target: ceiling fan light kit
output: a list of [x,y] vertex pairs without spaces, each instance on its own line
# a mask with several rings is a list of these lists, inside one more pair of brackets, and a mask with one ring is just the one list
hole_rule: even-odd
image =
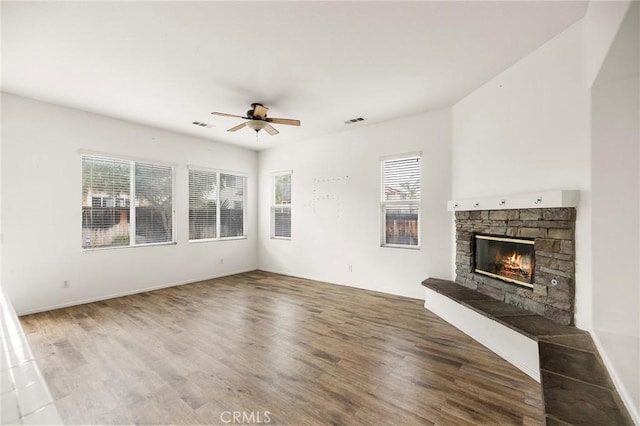
[[219,112],[213,112],[210,114],[214,115],[228,117],[240,118],[248,121],[244,122],[229,129],[226,131],[234,132],[243,128],[248,127],[256,132],[256,136],[257,138],[257,133],[264,129],[269,135],[273,136],[279,133],[270,123],[287,125],[300,126],[300,121],[295,119],[281,118],[271,118],[267,117],[268,108],[259,103],[252,103],[251,105],[252,109],[248,110],[245,116],[231,114]]
[[247,127],[248,127],[257,132],[263,129],[268,124],[266,121],[258,120],[253,120],[246,123]]

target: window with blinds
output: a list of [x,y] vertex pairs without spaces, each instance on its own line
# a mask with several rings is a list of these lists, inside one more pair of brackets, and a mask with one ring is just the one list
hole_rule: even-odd
[[135,197],[135,245],[171,242],[173,238],[173,167],[142,163],[134,163],[135,175],[135,185],[134,189]]
[[173,167],[167,166],[110,158],[82,155],[82,248],[88,249],[143,245],[174,242],[173,229]]
[[189,169],[189,240],[204,240],[217,238],[217,227],[218,173],[209,171]]
[[246,178],[243,176],[239,176],[231,174],[220,173],[220,238],[228,238],[241,237],[245,236],[244,227],[244,199]]
[[382,220],[381,245],[391,247],[402,247],[419,248],[419,240],[421,175],[420,154],[407,154],[409,155],[381,160],[381,210]]
[[246,176],[203,169],[190,168],[189,173],[189,241],[226,239],[235,238],[246,238],[245,221],[245,208]]
[[271,238],[291,239],[291,172],[273,174],[272,181],[272,187],[273,197],[271,211]]

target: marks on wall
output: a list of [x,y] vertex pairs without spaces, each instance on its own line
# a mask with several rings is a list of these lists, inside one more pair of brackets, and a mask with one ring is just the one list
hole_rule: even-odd
[[347,198],[348,194],[348,186],[350,182],[350,178],[347,174],[342,176],[334,177],[313,178],[311,199],[306,203],[314,215],[323,217],[328,219],[333,218],[340,221],[344,212],[344,202]]

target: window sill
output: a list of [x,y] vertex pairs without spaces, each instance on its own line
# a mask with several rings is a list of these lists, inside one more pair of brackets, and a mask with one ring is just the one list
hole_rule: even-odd
[[419,245],[415,246],[402,245],[382,244],[379,246],[382,248],[395,248],[399,249],[416,250],[420,250],[421,247]]
[[177,242],[174,241],[170,242],[154,243],[144,244],[132,245],[112,246],[106,247],[84,248],[81,249],[82,252],[94,252],[99,251],[116,250],[134,248],[147,247],[166,246],[173,245],[177,245]]
[[236,240],[244,240],[248,239],[248,236],[242,236],[238,237],[234,237],[216,238],[202,239],[192,240],[188,240],[189,244],[195,244],[213,242],[235,241]]
[[290,237],[283,237],[271,236],[270,238],[273,240],[280,240],[291,241],[292,238]]

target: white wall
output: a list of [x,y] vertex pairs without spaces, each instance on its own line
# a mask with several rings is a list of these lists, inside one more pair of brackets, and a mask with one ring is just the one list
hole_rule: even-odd
[[639,287],[640,279],[637,268],[623,265],[637,265],[640,258],[638,235],[640,231],[640,217],[639,213],[640,191],[637,183],[640,175],[638,163],[640,141],[638,137],[638,78],[594,87],[592,92],[593,98],[593,199],[593,250],[594,328],[640,337],[640,324],[636,321],[629,321],[628,318],[637,318],[640,299]]
[[[3,141],[2,143],[3,138],[0,136],[0,293],[2,290],[2,252],[3,244],[2,209],[2,181],[1,179],[2,175],[2,151]],[[2,114],[2,103],[0,100],[0,118]],[[2,125],[0,120],[0,126]]]
[[589,328],[591,317],[590,185],[589,112],[588,95],[584,81],[582,23],[578,22],[497,76],[453,106],[452,184],[454,197],[464,198],[488,195],[497,195],[551,189],[576,189],[581,191],[581,199],[577,211],[576,235],[576,324],[582,328]]
[[585,77],[588,87],[593,85],[600,72],[603,63],[615,38],[621,23],[631,3],[631,0],[618,0],[614,1],[591,1],[588,7],[584,18],[585,50]]
[[[256,252],[257,156],[255,152],[44,103],[7,94],[2,94],[2,209],[3,231],[2,283],[18,314],[138,291],[143,289],[193,281],[254,269],[257,265]],[[176,164],[175,197],[177,245],[128,248],[81,252],[81,164],[79,150],[88,150]],[[248,239],[224,242],[188,243],[188,164],[248,173]],[[70,288],[62,288],[62,280],[69,280]]]
[[603,62],[591,92],[592,134],[593,274],[593,325],[596,341],[618,387],[637,422],[640,422],[640,299],[640,182],[640,45],[640,7],[636,2],[628,11]]
[[[640,184],[639,149],[640,141],[638,125],[640,114],[638,107],[639,80],[637,78],[594,87],[592,92],[593,100],[593,268],[593,326],[604,356],[610,363],[612,371],[635,406],[640,408],[640,274],[637,266],[640,262]],[[636,407],[636,419],[640,417]]]
[[[445,204],[450,195],[450,113],[448,109],[413,116],[365,127],[351,129],[335,134],[264,151],[259,154],[259,205],[259,268],[266,270],[417,298],[425,297],[420,281],[428,277],[450,278],[450,250],[451,220]],[[380,247],[380,156],[422,151],[422,177],[421,250],[416,250]],[[270,240],[270,173],[292,169],[292,240]]]

